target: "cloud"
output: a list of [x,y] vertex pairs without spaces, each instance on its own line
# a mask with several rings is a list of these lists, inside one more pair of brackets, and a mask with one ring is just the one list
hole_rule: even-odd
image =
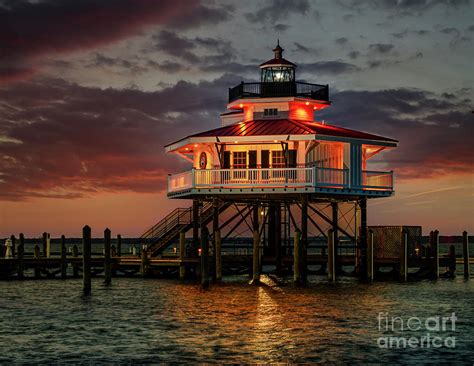
[[360,52],[358,51],[352,51],[348,53],[348,57],[352,59],[356,59],[360,56]]
[[303,45],[297,42],[294,42],[295,47],[296,45],[296,50],[294,51],[298,52],[298,51],[300,52],[309,53],[311,52],[310,49]]
[[385,54],[393,50],[394,46],[393,44],[375,43],[377,44],[370,44],[368,48],[370,52],[380,54]]
[[[324,119],[331,123],[378,134],[400,140],[399,147],[382,155],[382,160],[373,162],[386,169],[394,169],[398,179],[409,179],[437,177],[472,173],[474,166],[474,155],[472,149],[471,137],[474,133],[474,126],[469,108],[472,102],[464,98],[465,92],[461,90],[457,91],[454,98],[447,99],[440,95],[421,90],[407,88],[375,91],[345,91],[332,94],[333,106],[321,112],[317,118]],[[456,129],[450,126],[456,122]]]
[[298,65],[301,66],[302,72],[307,73],[317,73],[331,75],[337,75],[346,73],[350,73],[360,70],[356,65],[337,60],[335,61],[323,61],[312,63],[302,64]]
[[225,75],[211,82],[190,83],[182,81],[161,91],[151,92],[129,89],[103,89],[79,86],[60,80],[37,80],[19,82],[0,89],[0,182],[0,200],[20,200],[32,197],[81,197],[104,191],[156,192],[165,189],[167,174],[184,169],[180,160],[165,155],[163,146],[191,133],[212,128],[219,124],[218,115],[225,107],[227,89],[237,77],[231,75]]
[[273,26],[273,29],[278,32],[286,32],[290,27],[290,25],[280,23]]
[[274,23],[282,19],[287,20],[290,15],[294,14],[298,14],[303,15],[307,14],[310,9],[310,4],[308,0],[296,0],[292,1],[282,0],[269,0],[271,1],[266,1],[266,5],[252,13],[246,13],[245,15],[248,20],[253,23],[259,23],[263,21]]
[[349,40],[345,37],[339,37],[341,38],[337,38],[335,41],[337,44],[342,45],[346,45],[348,41]]
[[13,1],[3,1],[0,11],[0,33],[2,38],[0,45],[0,82],[24,79],[32,75],[42,67],[42,58],[86,50],[92,50],[139,34],[144,28],[154,25],[185,28],[196,27],[205,24],[213,24],[228,19],[232,8],[228,6],[213,8],[207,7],[194,0],[179,2],[171,0],[152,1],[146,0],[123,0],[97,1],[90,0],[76,1],[48,0],[36,1],[17,0]]
[[396,38],[401,39],[411,34],[422,36],[426,35],[430,33],[430,31],[419,29],[421,30],[410,30],[406,29],[406,30],[396,33],[392,33],[392,36]]

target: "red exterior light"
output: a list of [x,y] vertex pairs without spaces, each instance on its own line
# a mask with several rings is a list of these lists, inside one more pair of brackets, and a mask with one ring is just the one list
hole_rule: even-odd
[[241,102],[239,105],[240,108],[243,108],[243,104]]
[[307,101],[305,104],[308,106],[310,103]]

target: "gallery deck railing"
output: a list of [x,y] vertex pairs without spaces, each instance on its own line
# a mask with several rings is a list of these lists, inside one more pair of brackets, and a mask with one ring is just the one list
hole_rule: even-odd
[[361,185],[351,186],[349,169],[340,169],[316,167],[298,167],[296,168],[271,168],[249,169],[195,169],[185,172],[168,176],[168,192],[177,192],[195,188],[269,188],[298,187],[339,188],[369,189],[393,191],[393,172],[363,171]]
[[232,88],[229,88],[229,103],[239,99],[248,98],[284,97],[290,97],[288,96],[310,98],[316,100],[329,101],[329,89],[328,85],[324,85],[292,81],[294,82],[279,82],[241,83]]

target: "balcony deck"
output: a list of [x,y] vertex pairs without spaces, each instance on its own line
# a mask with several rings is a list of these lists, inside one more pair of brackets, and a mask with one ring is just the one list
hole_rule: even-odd
[[328,85],[323,85],[300,82],[291,82],[243,83],[239,84],[232,88],[229,88],[229,103],[239,99],[252,98],[263,98],[286,97],[296,97],[309,98],[315,100],[329,102],[329,89]]
[[202,194],[224,194],[228,195],[239,194],[248,194],[253,195],[264,194],[315,193],[330,195],[363,196],[374,197],[385,197],[393,194],[393,172],[362,171],[360,184],[351,184],[350,173],[349,169],[339,169],[312,167],[300,167],[296,168],[271,168],[249,169],[219,169],[199,170],[195,169],[177,174],[168,176],[168,198],[185,198]]

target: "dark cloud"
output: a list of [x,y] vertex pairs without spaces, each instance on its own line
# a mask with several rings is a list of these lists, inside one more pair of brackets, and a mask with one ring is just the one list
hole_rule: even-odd
[[245,14],[246,18],[253,23],[259,23],[263,21],[267,21],[273,23],[283,19],[284,20],[288,19],[289,15],[296,14],[305,15],[310,9],[310,4],[308,0],[295,0],[291,1],[283,0],[266,0],[266,5],[254,12]]
[[360,56],[360,52],[358,51],[352,51],[348,53],[348,57],[352,59],[356,59]]
[[340,37],[341,38],[337,38],[335,41],[337,44],[342,45],[346,45],[348,41],[348,39],[344,37]]
[[290,27],[290,25],[280,23],[273,26],[273,29],[278,32],[286,32]]
[[311,52],[310,49],[303,45],[297,42],[294,42],[295,47],[296,45],[296,50],[294,51],[298,52],[298,51],[300,52],[309,53]]
[[367,61],[367,66],[371,69],[382,67],[386,67],[400,64],[414,60],[419,59],[423,57],[423,53],[421,52],[416,52],[415,54],[402,58],[397,59],[392,57],[391,58],[383,59],[371,59]]
[[322,75],[325,74],[329,76],[336,75],[358,71],[360,69],[356,65],[348,63],[341,61],[321,61],[319,62],[303,64],[298,65],[301,66],[302,72],[307,73],[318,73]]
[[22,79],[31,75],[42,66],[41,60],[46,56],[50,57],[58,54],[93,49],[136,35],[144,28],[151,25],[164,25],[185,28],[195,27],[205,24],[215,24],[228,18],[233,7],[225,6],[214,8],[205,7],[196,0],[181,2],[170,0],[153,1],[145,0],[121,0],[99,1],[88,0],[76,1],[46,0],[33,2],[24,0],[4,1],[0,9],[0,82]]
[[468,27],[468,31],[474,32],[474,25],[472,25]]
[[380,0],[376,1],[356,0],[349,1],[337,1],[343,8],[352,10],[361,13],[369,9],[376,10],[384,10],[393,12],[392,17],[395,15],[402,16],[418,16],[435,7],[441,6],[447,9],[459,9],[470,4],[470,0]]
[[394,138],[400,141],[399,147],[387,153],[383,158],[389,168],[394,169],[398,179],[425,178],[434,176],[438,177],[450,174],[460,174],[473,172],[474,164],[474,154],[472,154],[471,137],[474,133],[474,126],[469,108],[470,102],[463,100],[464,91],[458,91],[448,98],[442,95],[437,95],[426,91],[413,89],[395,89],[379,91],[348,91],[332,93],[333,106],[321,112],[319,118],[324,119],[331,123],[374,133]]
[[393,44],[375,43],[377,44],[370,44],[368,48],[370,52],[375,53],[381,54],[385,54],[393,50],[394,46]]
[[157,34],[152,36],[153,40],[157,42],[154,48],[159,51],[163,52],[181,59],[190,63],[197,63],[199,60],[198,56],[193,53],[192,51],[195,46],[195,43],[183,37],[178,36],[175,32],[164,30]]
[[401,39],[411,34],[422,36],[429,34],[430,32],[426,30],[404,30],[404,31],[396,33],[392,33],[392,36],[396,38]]
[[211,82],[189,83],[183,81],[157,92],[146,92],[128,89],[119,90],[82,87],[59,80],[19,82],[0,89],[0,190],[0,199],[15,200],[38,196],[67,197],[89,195],[99,191],[120,191],[155,192],[165,188],[167,173],[182,169],[180,161],[165,155],[163,146],[190,133],[215,127],[219,124],[218,115],[225,107],[227,89],[238,78],[232,75],[226,75]]

